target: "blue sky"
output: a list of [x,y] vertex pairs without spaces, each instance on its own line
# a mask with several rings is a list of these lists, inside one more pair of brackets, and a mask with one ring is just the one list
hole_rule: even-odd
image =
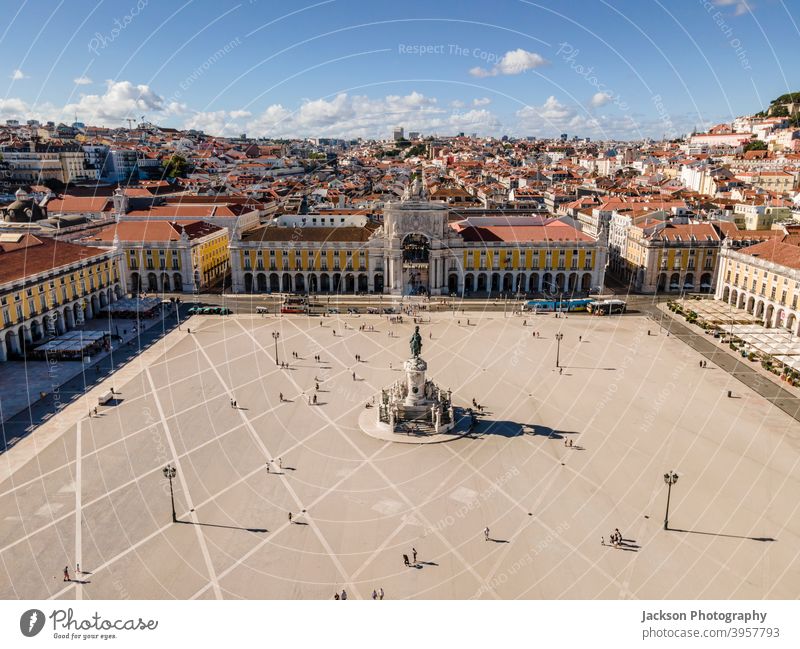
[[560,134],[624,138],[672,136],[758,110],[783,92],[800,91],[797,62],[800,51],[800,3],[787,0],[685,0],[462,1],[302,0],[295,2],[208,0],[5,0],[0,52],[6,88],[0,99],[0,118],[40,118],[117,125],[132,116],[171,126],[200,128],[210,133],[261,136],[387,137],[394,124],[429,134],[473,133],[547,136]]

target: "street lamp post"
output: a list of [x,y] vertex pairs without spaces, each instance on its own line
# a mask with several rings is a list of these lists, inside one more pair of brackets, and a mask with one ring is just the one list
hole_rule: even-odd
[[678,475],[673,471],[664,474],[664,480],[668,487],[668,493],[665,516],[664,525],[664,529],[667,530],[669,529],[668,523],[669,513],[669,507],[671,492],[671,488],[678,480]]
[[171,465],[167,465],[163,470],[163,474],[169,481],[171,501],[172,513],[172,519],[173,523],[177,522],[174,500],[174,495],[172,481],[176,474],[176,468]]
[[559,367],[560,353],[560,343],[563,338],[563,333],[557,333],[555,336],[557,343],[556,369],[557,368]]
[[280,332],[272,332],[272,336],[274,340],[275,344],[275,362],[276,366],[279,365],[278,352],[278,340],[280,336]]

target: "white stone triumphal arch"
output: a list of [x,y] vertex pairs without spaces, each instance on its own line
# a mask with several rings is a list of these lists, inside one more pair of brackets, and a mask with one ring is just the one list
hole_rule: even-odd
[[447,293],[447,269],[451,261],[455,263],[458,259],[456,251],[462,248],[462,240],[448,225],[448,209],[445,204],[426,201],[420,194],[400,202],[388,204],[385,209],[383,231],[375,234],[383,239],[384,267],[386,271],[388,293],[396,295],[438,295]]

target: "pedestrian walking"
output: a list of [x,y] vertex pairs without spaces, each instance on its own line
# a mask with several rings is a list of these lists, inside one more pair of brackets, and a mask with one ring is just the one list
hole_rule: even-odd
[[319,382],[315,383],[315,391],[319,391],[319,383],[317,383]]
[[63,573],[63,581],[66,582],[71,581],[69,574],[68,567],[69,566],[65,566]]
[[487,525],[484,530],[485,541],[489,541],[489,537],[490,531]]
[[80,569],[80,565],[78,562],[76,565],[76,574],[82,574],[82,572]]
[[379,590],[379,600],[383,600],[384,598],[384,591],[382,587]]
[[604,538],[605,537],[601,536],[601,545],[603,546],[605,545]]
[[347,594],[345,590],[343,588],[341,595],[341,600],[347,600]]
[[317,403],[317,395],[315,394],[314,393],[312,401],[313,405],[316,405]]
[[288,521],[291,525],[293,521],[292,514],[290,511],[288,514]]
[[374,589],[373,588],[372,594],[372,598],[373,600],[377,600],[378,595],[376,590]]
[[234,408],[238,408],[238,403],[235,399],[233,402],[233,406]]
[[270,466],[270,464],[268,460],[265,464],[266,464],[267,474],[271,473]]
[[280,402],[282,402],[284,401],[284,397],[282,392],[279,393],[279,398]]
[[563,372],[563,368],[559,367],[559,374],[561,375]]
[[94,412],[94,416],[98,416],[96,415],[98,414],[97,407],[94,407],[93,412]]
[[403,554],[404,565],[407,567],[411,567],[410,566],[409,558],[407,554]]
[[579,343],[582,342],[582,337],[583,336],[579,335]]
[[356,379],[356,374],[354,371],[352,374],[353,381],[357,380]]
[[278,467],[281,469],[282,469],[282,459],[280,456],[277,460]]
[[334,600],[340,600],[340,596],[338,592],[339,591],[337,591],[334,596]]
[[416,565],[417,562],[417,553],[416,549],[412,547],[412,551],[413,561]]

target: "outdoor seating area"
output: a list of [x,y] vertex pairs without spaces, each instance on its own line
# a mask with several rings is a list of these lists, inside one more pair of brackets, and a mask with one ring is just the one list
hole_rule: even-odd
[[128,298],[127,297],[118,300],[103,308],[102,313],[109,314],[119,318],[132,318],[143,317],[148,318],[154,316],[162,303],[161,299],[157,297],[134,297]]
[[32,352],[33,358],[44,360],[76,360],[80,361],[101,351],[108,350],[110,346],[110,337],[108,331],[86,330],[73,330],[56,337],[34,348]]
[[694,312],[699,320],[712,324],[718,325],[743,324],[755,323],[760,321],[755,316],[722,301],[707,299],[681,299],[670,303],[676,305],[685,312]]
[[700,300],[684,299],[666,303],[670,311],[683,316],[688,323],[701,327],[706,333],[722,340],[729,345],[730,349],[749,361],[760,362],[763,369],[775,375],[792,386],[800,386],[800,338],[787,329],[766,327],[752,315],[742,310],[733,308],[727,303],[714,300]]

